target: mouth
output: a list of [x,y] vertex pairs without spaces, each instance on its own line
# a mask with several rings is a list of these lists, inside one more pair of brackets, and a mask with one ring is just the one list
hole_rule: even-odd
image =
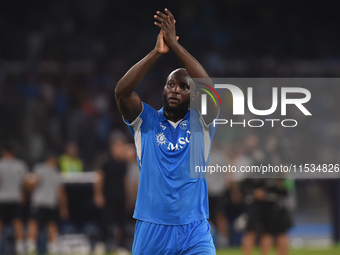
[[169,97],[168,100],[170,102],[179,102],[179,99],[176,97]]

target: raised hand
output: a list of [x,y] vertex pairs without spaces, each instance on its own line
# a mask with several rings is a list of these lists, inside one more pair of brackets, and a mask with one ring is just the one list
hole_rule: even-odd
[[157,43],[158,44],[159,39],[162,39],[165,43],[166,48],[162,50],[167,50],[164,54],[170,50],[168,48],[177,43],[178,37],[176,34],[175,26],[176,20],[175,22],[174,17],[169,10],[165,8],[165,13],[166,11],[167,15],[159,11],[157,11],[157,15],[154,15],[155,20],[156,19],[161,23],[155,22],[153,23],[162,29],[161,30]]
[[158,35],[156,44],[155,49],[158,53],[164,54],[168,52],[169,52],[169,48],[166,44],[164,38],[164,31],[161,29],[159,34]]

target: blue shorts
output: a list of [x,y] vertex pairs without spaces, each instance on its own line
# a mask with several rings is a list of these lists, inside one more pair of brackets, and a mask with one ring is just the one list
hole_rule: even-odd
[[168,225],[156,224],[138,220],[135,229],[134,241],[132,251],[132,255],[192,255],[197,254],[212,255],[216,255],[216,251],[214,246],[212,237],[210,233],[210,226],[207,219],[184,225]]

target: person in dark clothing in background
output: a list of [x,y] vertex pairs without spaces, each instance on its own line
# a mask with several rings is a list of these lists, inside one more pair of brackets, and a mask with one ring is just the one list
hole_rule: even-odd
[[288,251],[288,239],[286,233],[293,224],[287,207],[288,187],[289,180],[275,178],[271,179],[245,179],[241,185],[244,197],[245,208],[248,220],[245,235],[243,239],[243,245],[244,255],[250,255],[255,244],[257,235],[261,235],[260,242],[261,250],[264,255],[269,253],[273,242],[273,237],[276,237],[278,251],[279,255],[285,255]]
[[105,243],[109,237],[109,227],[113,224],[117,224],[119,228],[115,235],[115,239],[118,246],[117,254],[128,254],[124,244],[125,238],[126,204],[126,173],[127,169],[126,154],[126,137],[120,133],[114,133],[110,142],[110,156],[97,171],[98,175],[98,178],[94,185],[94,203],[100,209],[99,223],[101,230],[100,240],[96,245],[95,250],[95,254],[104,254],[106,249]]

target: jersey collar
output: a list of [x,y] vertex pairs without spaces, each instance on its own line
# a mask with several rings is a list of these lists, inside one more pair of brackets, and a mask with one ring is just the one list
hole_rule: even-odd
[[[158,112],[158,113],[160,120],[160,121],[164,122],[162,121],[167,121],[169,120],[165,117],[164,112],[163,106]],[[188,109],[188,111],[183,119],[184,120],[188,119],[190,115],[190,109]]]

